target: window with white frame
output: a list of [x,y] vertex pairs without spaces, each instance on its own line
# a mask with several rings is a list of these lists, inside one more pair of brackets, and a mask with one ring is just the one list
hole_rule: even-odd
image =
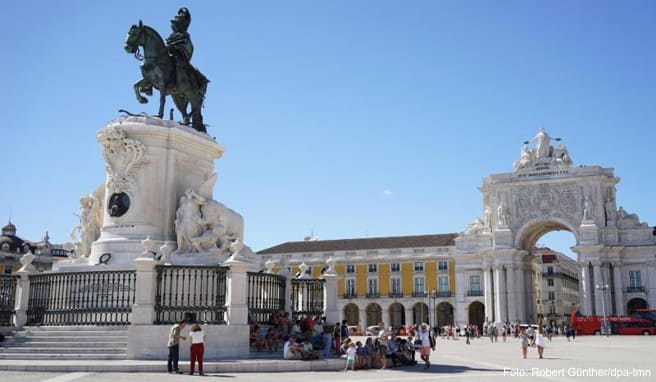
[[398,277],[394,277],[392,278],[391,279],[391,293],[395,295],[398,295],[402,293],[401,288],[401,279]]
[[554,272],[554,270],[553,266],[548,266],[547,269],[547,274],[553,274]]
[[377,295],[378,293],[378,279],[376,278],[369,278],[367,281],[368,287],[368,291],[367,293],[371,296]]
[[377,271],[377,264],[373,263],[375,264],[368,264],[368,272],[371,273],[376,273]]
[[552,315],[556,314],[556,309],[555,305],[550,305],[549,308],[549,314]]
[[555,300],[555,293],[554,291],[550,291],[549,293],[548,291],[548,299],[551,300]]
[[482,290],[481,286],[480,277],[479,275],[471,275],[469,279],[470,281],[470,290],[473,291],[480,291]]
[[424,277],[415,277],[414,280],[414,293],[417,294],[424,293],[425,291],[425,282]]
[[346,267],[346,273],[355,273],[355,265],[353,264],[347,264]]
[[449,290],[449,280],[448,276],[440,276],[438,279],[438,291],[441,292],[448,292]]
[[629,271],[629,286],[632,288],[640,287],[641,285],[641,274],[639,270],[635,270],[633,271]]
[[356,294],[355,279],[351,278],[347,278],[345,281],[345,294],[352,296],[354,296]]
[[391,272],[400,272],[400,263],[392,263],[391,266]]
[[554,286],[554,279],[550,278],[548,278],[547,281],[547,285],[550,286]]
[[442,260],[440,261],[438,261],[438,270],[440,271],[444,271],[448,270],[448,261]]
[[424,263],[422,262],[415,262],[414,265],[414,271],[417,272],[423,272],[424,270]]

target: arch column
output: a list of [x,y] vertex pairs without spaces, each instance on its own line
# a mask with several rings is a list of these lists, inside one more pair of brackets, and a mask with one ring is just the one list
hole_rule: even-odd
[[624,315],[625,310],[623,294],[622,271],[622,266],[620,262],[613,262],[613,274],[615,298],[615,304],[616,310],[615,314],[620,315]]
[[516,270],[516,280],[515,285],[520,287],[515,291],[517,304],[516,310],[517,314],[516,319],[522,322],[527,322],[526,301],[525,278],[525,262],[524,260],[525,256],[523,253],[520,262]]
[[359,326],[362,333],[365,333],[367,325],[367,312],[366,307],[363,309],[359,307],[359,315],[358,320],[359,318],[358,326]]
[[581,302],[580,310],[583,315],[591,315],[592,313],[591,283],[589,271],[587,263],[579,263],[580,269],[579,292],[579,298]]
[[647,297],[648,301],[648,307],[652,309],[656,308],[656,261],[651,261],[647,263],[647,279],[645,283],[646,291],[648,292]]
[[515,276],[516,268],[514,264],[510,264],[506,266],[507,293],[507,314],[506,321],[513,321],[517,319],[516,306],[516,302],[515,287],[516,289]]
[[495,322],[506,322],[507,318],[506,293],[507,292],[504,274],[503,266],[498,264],[494,268],[494,279],[495,297],[494,301],[495,307]]
[[[594,314],[598,315],[602,315],[602,306],[606,307],[602,304],[602,298],[607,291],[606,290],[596,289],[597,284],[601,287],[607,283],[603,280],[602,275],[601,262],[597,261],[592,262],[593,270],[593,277],[594,285],[591,287],[594,288],[594,296],[595,308]],[[606,310],[606,315],[609,312]]]
[[494,322],[493,296],[492,280],[491,271],[491,267],[487,264],[483,266],[484,294],[485,308],[484,306],[485,314],[485,320],[488,322]]
[[387,323],[388,326],[392,326],[391,318],[389,314],[389,305],[382,306],[381,304],[381,319],[382,321]]
[[415,324],[414,319],[414,309],[412,308],[404,307],[405,310],[406,324],[410,325]]

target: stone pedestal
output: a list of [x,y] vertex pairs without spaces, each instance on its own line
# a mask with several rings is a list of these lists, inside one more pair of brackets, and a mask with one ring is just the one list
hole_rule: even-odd
[[133,260],[142,254],[141,241],[149,236],[159,246],[165,244],[175,247],[176,237],[174,222],[178,201],[187,188],[196,189],[214,173],[214,161],[223,155],[224,148],[208,135],[180,125],[176,122],[144,117],[128,117],[114,120],[98,133],[97,138],[102,147],[107,171],[105,190],[103,221],[100,236],[93,244],[89,258],[89,265],[104,263],[111,267],[133,267]]
[[599,229],[596,224],[592,221],[583,221],[579,227],[579,245],[595,245],[599,243]]

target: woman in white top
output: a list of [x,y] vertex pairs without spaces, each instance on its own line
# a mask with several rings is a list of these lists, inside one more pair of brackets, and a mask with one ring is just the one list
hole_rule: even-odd
[[198,365],[199,375],[203,375],[203,361],[204,345],[205,333],[198,324],[194,324],[191,329],[189,336],[191,342],[190,355],[190,375],[193,375],[194,372],[195,362],[198,361]]
[[543,353],[545,345],[545,340],[543,334],[542,329],[538,329],[537,335],[535,340],[539,356],[540,359],[544,358],[543,357]]

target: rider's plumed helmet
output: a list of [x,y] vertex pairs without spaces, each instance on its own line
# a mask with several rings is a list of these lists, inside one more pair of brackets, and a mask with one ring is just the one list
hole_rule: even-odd
[[191,20],[191,16],[189,10],[185,7],[179,9],[178,14],[171,20],[171,24],[176,26],[179,32],[186,32],[190,24]]

